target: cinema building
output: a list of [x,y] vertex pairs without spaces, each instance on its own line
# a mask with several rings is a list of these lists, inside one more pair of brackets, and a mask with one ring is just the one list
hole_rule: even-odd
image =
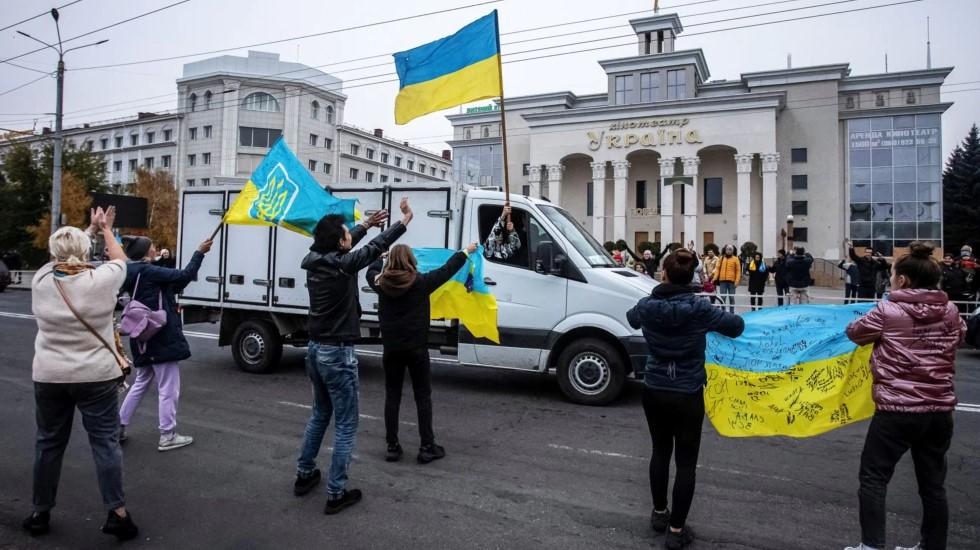
[[[952,69],[946,68],[852,76],[847,63],[746,73],[736,80],[712,80],[702,49],[675,49],[683,25],[676,14],[659,14],[630,21],[638,41],[638,55],[598,61],[608,80],[608,91],[581,96],[567,90],[505,99],[511,191],[548,199],[568,209],[600,241],[624,239],[632,245],[645,241],[735,244],[754,241],[769,258],[782,246],[786,217],[793,214],[795,242],[820,258],[839,258],[844,237],[888,254],[916,239],[942,240],[941,116],[952,104],[940,101],[940,87]],[[499,107],[491,105],[448,116],[454,128],[453,150],[455,178],[474,185],[503,186]]]

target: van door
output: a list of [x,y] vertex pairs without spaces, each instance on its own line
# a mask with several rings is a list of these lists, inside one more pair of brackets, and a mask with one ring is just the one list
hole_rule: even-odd
[[[542,243],[557,243],[539,217],[514,202],[512,217],[515,232],[521,241],[521,247],[510,257],[485,257],[485,278],[497,300],[498,308],[498,324],[501,341],[499,345],[485,340],[476,340],[461,328],[460,341],[474,344],[477,362],[483,365],[532,370],[537,370],[542,361],[553,328],[565,317],[568,282],[566,278],[535,272],[536,253]],[[493,226],[500,217],[504,200],[474,200],[469,223],[469,235],[479,235],[481,242],[485,244]]]
[[[271,240],[273,228],[268,226],[246,225],[225,225],[226,256],[224,273],[226,273],[224,298],[226,302],[263,305],[269,305],[272,286],[270,272]],[[239,192],[228,192],[228,203],[229,207],[237,199]]]
[[[219,224],[224,213],[225,192],[221,191],[209,191],[205,192],[185,192],[182,197],[182,206],[180,210],[180,243],[177,254],[177,265],[181,267],[187,264],[201,242],[209,236]],[[181,291],[181,297],[185,298],[218,302],[222,295],[221,263],[223,256],[223,244],[222,231],[215,239],[211,252],[205,256],[196,278]]]
[[301,265],[303,259],[309,251],[313,238],[277,226],[274,231],[275,235],[275,248],[273,272],[273,288],[272,305],[280,307],[292,307],[306,310],[309,306],[309,298],[306,283],[306,274]]

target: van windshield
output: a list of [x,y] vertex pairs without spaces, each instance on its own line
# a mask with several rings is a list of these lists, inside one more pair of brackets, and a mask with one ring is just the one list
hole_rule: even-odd
[[615,262],[602,245],[590,234],[565,210],[551,206],[539,205],[540,209],[548,220],[555,225],[559,232],[563,234],[571,243],[574,248],[587,260],[592,267],[616,267]]

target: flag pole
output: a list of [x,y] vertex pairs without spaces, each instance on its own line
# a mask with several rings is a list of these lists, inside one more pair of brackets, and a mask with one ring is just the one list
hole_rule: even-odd
[[494,11],[498,64],[498,76],[500,88],[501,133],[503,152],[503,168],[504,180],[505,204],[509,205],[510,189],[509,183],[508,156],[504,91],[503,84],[501,54],[500,45],[499,20],[497,9]]
[[222,218],[218,225],[212,233],[208,240],[209,240],[213,241],[221,230],[224,224],[224,218]]

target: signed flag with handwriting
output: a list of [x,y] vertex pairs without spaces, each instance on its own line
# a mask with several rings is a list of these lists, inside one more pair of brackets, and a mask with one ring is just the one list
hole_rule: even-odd
[[875,410],[871,395],[872,380],[869,365],[871,346],[858,347],[846,338],[845,329],[849,322],[861,316],[872,308],[874,304],[839,305],[808,305],[765,309],[745,314],[745,332],[735,340],[709,332],[706,353],[707,385],[705,391],[705,403],[707,415],[718,432],[728,437],[771,436],[810,437],[871,416]]
[[350,224],[360,216],[355,209],[355,199],[339,199],[323,189],[280,138],[276,142],[245,184],[241,192],[224,216],[224,223],[235,224],[279,226],[311,237],[316,224],[324,215],[341,213]]
[[[483,270],[484,264],[482,245],[475,253],[469,255],[466,264],[448,281],[433,292],[430,296],[430,319],[458,319],[472,335],[478,338],[484,338],[496,343],[500,343],[497,321],[497,302],[484,280]],[[456,252],[452,250],[439,248],[414,248],[413,252],[418,262],[418,270],[423,273],[439,268]]]

